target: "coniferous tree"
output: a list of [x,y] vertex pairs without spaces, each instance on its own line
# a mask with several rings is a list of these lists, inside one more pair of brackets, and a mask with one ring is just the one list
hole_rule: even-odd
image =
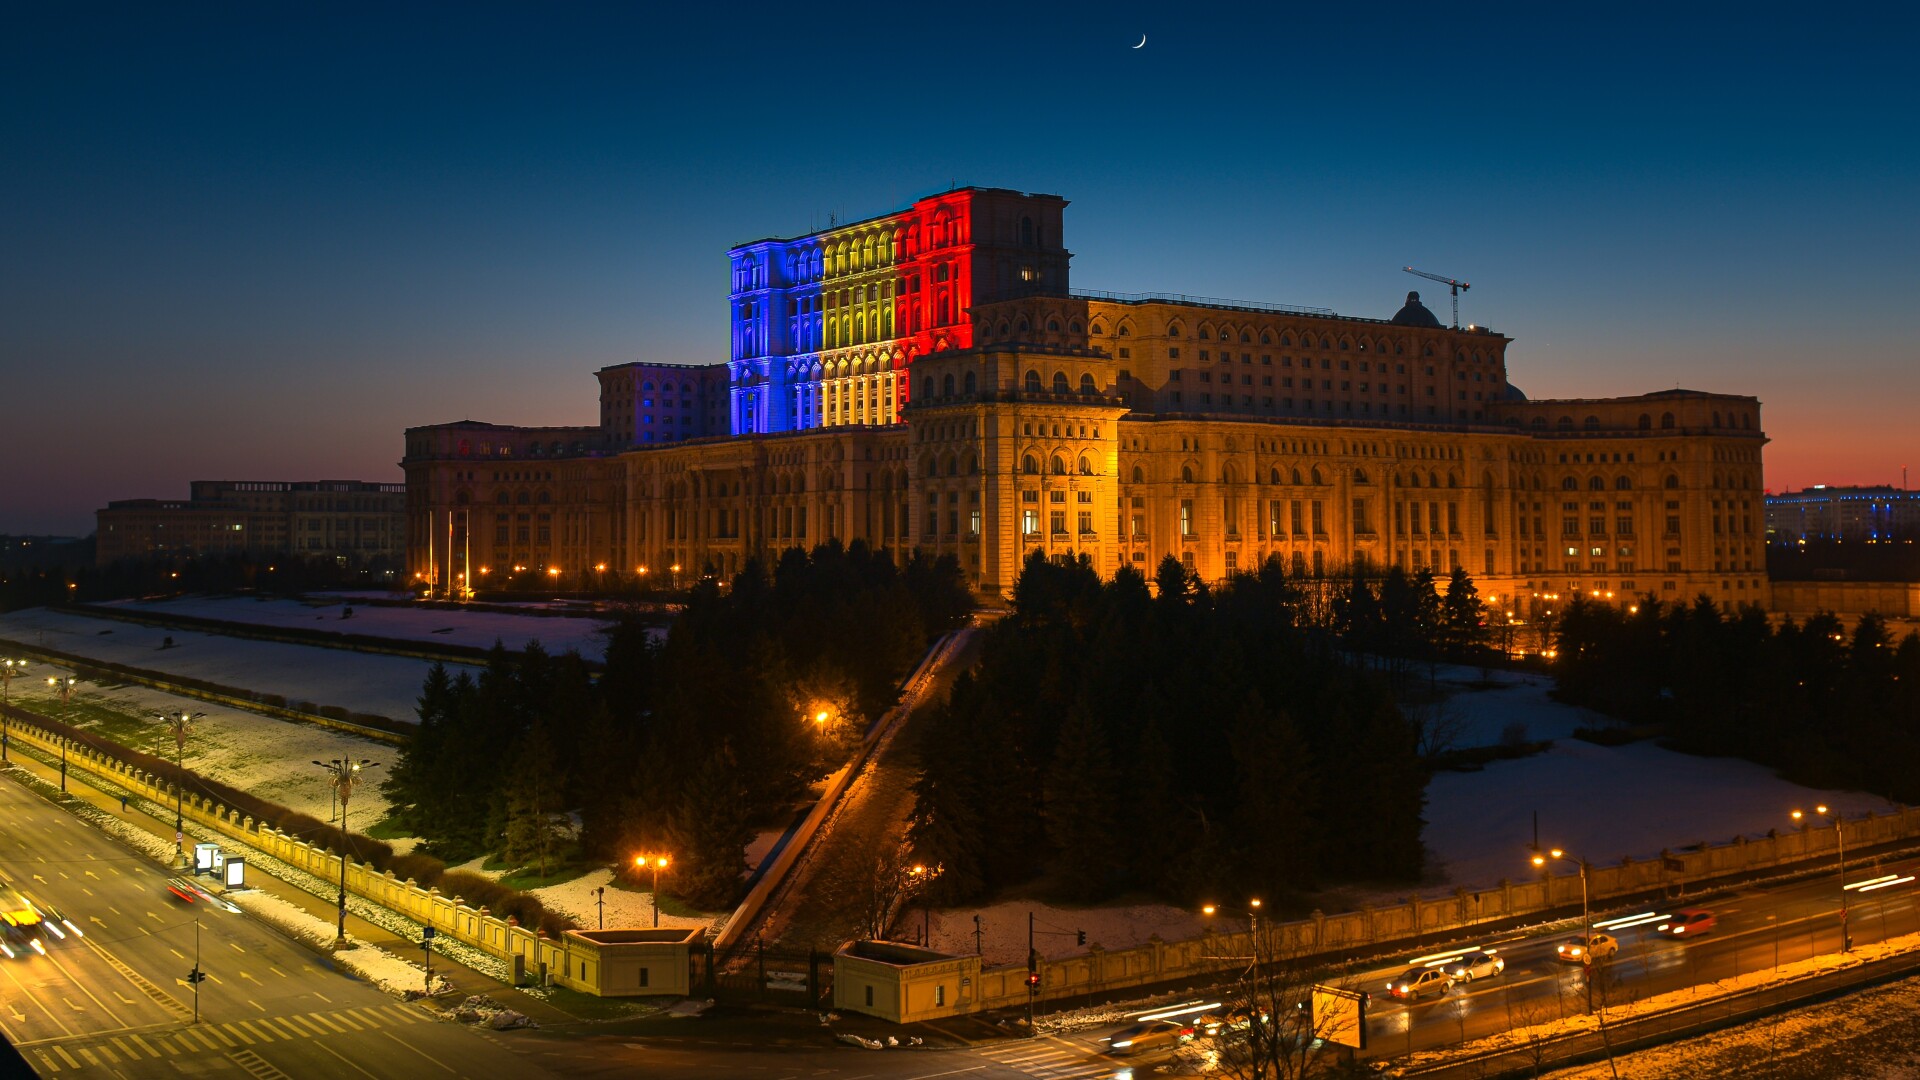
[[1102,729],[1083,706],[1071,710],[1062,729],[1047,778],[1045,807],[1047,833],[1057,853],[1055,863],[1066,879],[1068,890],[1077,899],[1096,899],[1110,886],[1114,867],[1123,861],[1119,845],[1116,776]]
[[673,893],[700,907],[714,909],[726,907],[737,899],[745,866],[744,849],[753,836],[749,803],[730,747],[724,744],[711,752],[693,773],[670,820],[668,835],[674,858],[674,872],[662,881]]

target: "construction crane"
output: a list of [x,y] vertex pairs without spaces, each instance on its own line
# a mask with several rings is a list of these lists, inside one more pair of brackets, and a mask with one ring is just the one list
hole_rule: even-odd
[[1404,271],[1424,278],[1448,285],[1451,291],[1452,301],[1452,328],[1456,330],[1460,328],[1458,313],[1458,301],[1460,293],[1470,288],[1469,283],[1430,273],[1409,267],[1403,267]]

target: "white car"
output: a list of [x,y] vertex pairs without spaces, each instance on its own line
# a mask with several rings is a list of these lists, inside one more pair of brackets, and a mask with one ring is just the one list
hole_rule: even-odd
[[1496,976],[1504,972],[1505,962],[1503,958],[1491,952],[1477,951],[1466,955],[1445,965],[1445,971],[1456,980],[1470,982],[1477,978]]

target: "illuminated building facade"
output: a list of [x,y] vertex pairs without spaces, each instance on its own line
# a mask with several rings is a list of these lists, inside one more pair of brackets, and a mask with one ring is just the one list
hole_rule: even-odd
[[1816,486],[1766,497],[1766,525],[1775,542],[1791,543],[1804,540],[1890,541],[1896,538],[1911,539],[1920,534],[1920,493],[1887,486]]
[[919,356],[972,346],[975,305],[1024,290],[1066,290],[1068,254],[1061,244],[1063,198],[969,187],[918,200],[902,211],[790,239],[763,239],[731,249],[731,432],[738,434],[765,434],[823,427],[896,423],[903,418],[910,392],[904,371]]
[[[1353,564],[1472,574],[1483,593],[1507,601],[1576,593],[1764,603],[1762,427],[1756,398],[1678,390],[1624,398],[1530,401],[1507,381],[1507,338],[1484,327],[1446,328],[1412,295],[1391,319],[1178,296],[1121,296],[1070,291],[1058,198],[965,188],[916,203],[907,211],[787,241],[765,241],[734,248],[728,435],[641,447],[622,431],[582,442],[571,473],[552,457],[530,470],[509,428],[475,425],[410,429],[406,462],[412,514],[438,543],[410,540],[414,573],[441,583],[521,565],[566,580],[606,566],[661,576],[735,572],[749,559],[833,539],[953,555],[980,591],[1006,591],[1028,552],[1089,556],[1104,574],[1128,564],[1148,573],[1168,554],[1211,581],[1275,558],[1303,574],[1345,573]],[[457,528],[463,507],[518,505],[522,496],[575,522],[549,533]]]
[[404,484],[351,481],[283,482],[257,481],[193,481],[188,500],[120,500],[97,512],[96,562],[105,566],[121,559],[169,555],[190,556],[231,553],[275,554],[284,552],[304,556],[333,556],[347,565],[362,566],[379,559],[399,559],[404,548]]

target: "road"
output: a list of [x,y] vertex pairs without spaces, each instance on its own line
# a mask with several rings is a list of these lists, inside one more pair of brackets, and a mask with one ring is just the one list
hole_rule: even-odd
[[902,844],[914,804],[912,785],[920,774],[916,722],[925,706],[943,700],[955,677],[975,661],[980,635],[975,627],[959,630],[960,640],[895,706],[903,714],[876,748],[864,769],[851,783],[834,811],[765,911],[760,925],[737,939],[749,943],[758,935],[789,950],[812,948],[830,952],[845,941],[865,936],[861,925],[876,854]]
[[[169,873],[10,781],[0,781],[0,875],[40,904],[56,907],[85,934],[52,942],[45,957],[30,953],[0,964],[0,1031],[43,1077],[78,1072],[148,1075],[355,1076],[417,1080],[423,1076],[482,1077],[498,1074],[502,1035],[479,1034],[435,1019],[334,968],[327,959],[241,913],[176,900],[164,887]],[[197,949],[207,980],[199,985],[200,1022],[192,1023],[193,995],[186,979]],[[536,1064],[515,1075],[549,1075]]]

